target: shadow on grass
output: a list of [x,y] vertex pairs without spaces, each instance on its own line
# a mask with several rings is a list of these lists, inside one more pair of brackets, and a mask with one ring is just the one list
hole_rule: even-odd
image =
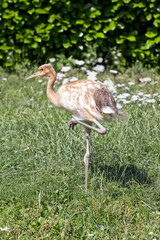
[[148,176],[147,172],[143,169],[139,169],[133,164],[125,164],[123,165],[117,161],[112,164],[114,165],[108,165],[104,164],[102,165],[99,160],[99,162],[97,164],[95,163],[90,165],[90,170],[93,172],[99,172],[105,176],[107,182],[108,181],[116,181],[120,183],[122,185],[126,187],[127,186],[129,182],[134,181],[138,183],[139,184],[146,184],[148,185],[153,184],[154,181]]

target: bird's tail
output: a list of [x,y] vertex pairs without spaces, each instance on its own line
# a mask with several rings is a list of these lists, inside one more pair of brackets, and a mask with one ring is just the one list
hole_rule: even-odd
[[114,113],[112,113],[113,116],[121,120],[126,121],[128,120],[128,118],[126,114],[127,113],[125,113],[120,110],[118,110]]
[[104,108],[103,109],[103,113],[105,114],[105,118],[108,120],[110,119],[111,121],[110,117],[114,117],[119,119],[122,120],[126,121],[128,119],[126,114],[122,111],[121,110],[116,108],[117,107],[112,108],[114,107],[110,108],[112,107],[106,107]]

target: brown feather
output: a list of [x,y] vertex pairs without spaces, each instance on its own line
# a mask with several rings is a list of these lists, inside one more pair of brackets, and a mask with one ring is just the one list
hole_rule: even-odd
[[117,106],[116,108],[116,103],[110,91],[104,86],[100,89],[96,89],[95,93],[94,94],[94,100],[95,98],[96,105],[98,109],[101,113],[103,112],[103,108],[108,107],[109,107],[114,110],[116,114],[118,111]]

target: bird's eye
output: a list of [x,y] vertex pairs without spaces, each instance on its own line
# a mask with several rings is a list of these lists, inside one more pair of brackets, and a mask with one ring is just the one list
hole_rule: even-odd
[[42,67],[41,71],[45,70],[43,69]]

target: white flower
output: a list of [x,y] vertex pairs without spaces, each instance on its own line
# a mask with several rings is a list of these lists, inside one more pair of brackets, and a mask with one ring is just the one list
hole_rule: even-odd
[[87,70],[87,75],[88,75],[87,79],[90,80],[94,80],[92,81],[97,80],[97,76],[96,78],[97,72],[93,71],[91,71]]
[[124,99],[130,96],[130,94],[128,93],[124,93],[119,95],[116,97],[119,99]]
[[110,78],[106,79],[108,80],[105,80],[103,84],[108,87],[109,90],[113,92],[114,91],[116,91],[116,89],[114,85],[114,84]]
[[131,102],[134,102],[138,100],[139,96],[135,95],[133,95],[131,99]]
[[76,81],[79,79],[76,77],[72,77],[70,80],[71,82]]
[[135,101],[138,100],[138,96],[134,95],[133,95],[131,99],[131,101]]
[[0,226],[0,230],[3,231],[10,232],[10,231],[8,227],[2,228]]
[[125,90],[129,90],[129,88],[127,87],[125,87]]
[[120,64],[120,61],[119,60],[115,60],[114,63],[116,65]]
[[133,86],[131,85],[135,85],[135,83],[133,82],[128,82],[128,85]]
[[116,70],[110,70],[110,73],[117,74],[118,74],[118,71]]
[[52,63],[56,61],[56,59],[55,58],[51,58],[48,60]]
[[101,57],[99,57],[96,61],[96,62],[101,63],[103,62],[103,58]]
[[43,81],[44,80],[40,79],[39,78],[38,83],[42,83]]
[[[124,99],[123,98],[123,103],[126,104],[130,103],[130,101],[128,101]],[[121,100],[122,100],[122,99],[121,98]]]
[[151,80],[151,78],[147,77],[145,78],[140,78],[139,81],[143,83],[144,82],[150,82]]
[[121,104],[117,103],[117,108],[120,109],[122,108]]
[[143,96],[145,94],[143,92],[139,92],[138,94],[139,96]]
[[140,101],[144,101],[144,99],[142,98],[137,99]]
[[93,67],[93,71],[94,70],[98,72],[104,72],[105,68],[103,65],[95,65],[97,66]]
[[144,97],[146,97],[150,98],[151,96],[151,94],[144,94]]
[[82,60],[75,60],[75,63],[80,66],[84,65],[86,63]]
[[7,78],[4,77],[3,80],[6,81],[7,81]]
[[87,80],[91,80],[96,81],[97,79],[97,77],[95,76],[89,75],[87,78]]
[[63,68],[62,66],[61,72],[67,72],[71,70],[71,67],[69,66],[64,66]]
[[81,33],[80,32],[79,37],[81,37],[85,34]]
[[144,101],[148,103],[153,103],[157,101],[154,99],[148,99]]
[[153,96],[158,96],[158,93],[154,93]]
[[94,236],[94,234],[87,234],[88,237],[90,237]]
[[82,72],[83,71],[87,71],[87,68],[83,67],[81,67]]
[[79,49],[83,50],[83,46],[79,46]]
[[69,82],[69,78],[64,78],[63,83],[63,84],[67,84],[65,83]]
[[120,57],[123,55],[119,52],[118,54],[117,52],[117,56]]
[[117,84],[116,87],[124,87],[126,85],[124,84]]
[[51,104],[47,107],[52,108],[53,108],[53,104],[52,106]]
[[65,78],[65,74],[61,73],[57,73],[57,80],[62,80],[63,78],[64,76]]
[[97,74],[97,72],[93,71],[87,70],[87,75],[92,75],[96,76]]

